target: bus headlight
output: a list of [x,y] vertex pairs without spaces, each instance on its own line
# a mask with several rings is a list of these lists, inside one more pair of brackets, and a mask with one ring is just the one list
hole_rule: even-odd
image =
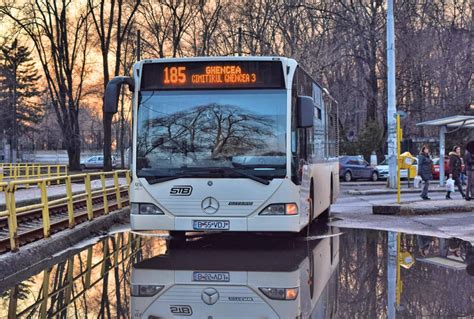
[[260,213],[260,215],[297,215],[298,213],[298,208],[296,204],[294,203],[287,203],[285,204],[272,204],[268,206],[263,210]]
[[299,288],[259,288],[260,291],[267,297],[273,300],[294,300],[297,298],[298,294]]
[[162,210],[155,205],[150,203],[131,203],[131,207],[130,210],[131,214],[152,215],[162,215],[164,214]]
[[155,295],[161,291],[164,287],[165,286],[151,285],[132,285],[131,288],[131,296],[138,297],[150,297]]

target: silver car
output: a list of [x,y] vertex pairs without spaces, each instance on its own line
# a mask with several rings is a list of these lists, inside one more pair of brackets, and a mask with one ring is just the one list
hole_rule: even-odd
[[[104,158],[101,154],[97,156],[92,156],[83,161],[81,161],[81,169],[88,169],[99,168],[103,168],[104,164]],[[115,168],[116,166],[116,160],[114,156],[112,156],[112,167]]]
[[[382,179],[387,179],[389,176],[389,170],[388,159],[387,159],[383,161],[383,162],[376,166],[377,169],[379,173],[379,178]],[[403,168],[400,172],[400,178],[403,179],[407,179],[408,177],[408,170]],[[415,157],[412,165],[416,167],[417,169],[417,160]],[[412,179],[416,176],[410,176],[410,179]]]

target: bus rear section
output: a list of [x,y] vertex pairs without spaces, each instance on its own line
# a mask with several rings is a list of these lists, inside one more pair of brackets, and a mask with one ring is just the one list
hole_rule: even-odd
[[332,177],[337,175],[336,135],[329,132],[337,127],[332,108],[324,100],[323,89],[300,68],[295,60],[279,57],[210,57],[194,58],[147,60],[137,63],[134,68],[134,78],[117,79],[106,93],[106,106],[111,105],[121,83],[134,84],[132,187],[130,193],[132,230],[209,231],[279,231],[298,232],[320,214],[326,212],[338,193],[338,181]]
[[336,269],[339,261],[337,236],[330,236],[324,239],[307,242],[290,242],[286,239],[266,241],[242,240],[237,246],[235,238],[220,238],[209,241],[205,239],[200,242],[188,242],[184,247],[171,249],[166,255],[154,257],[134,265],[131,280],[132,289],[131,314],[133,318],[180,318],[185,316],[196,318],[307,318],[313,313],[322,311],[314,308],[330,309],[332,300],[324,297],[327,285]]

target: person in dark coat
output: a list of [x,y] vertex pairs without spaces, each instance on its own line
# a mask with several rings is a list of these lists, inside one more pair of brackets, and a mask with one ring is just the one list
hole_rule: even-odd
[[467,145],[466,147],[466,151],[464,157],[464,161],[465,169],[467,177],[467,185],[466,190],[465,199],[469,201],[471,199],[474,192],[474,141],[470,141]]
[[424,183],[423,190],[422,188],[421,198],[424,200],[431,200],[428,196],[429,185],[429,181],[432,180],[432,172],[433,162],[430,155],[430,151],[428,146],[424,145],[421,149],[420,153],[418,156],[418,174],[421,178]]
[[[461,146],[454,146],[453,151],[449,153],[449,170],[453,180],[463,198],[465,198],[465,194],[464,194],[460,177],[461,177],[462,171]],[[447,191],[446,199],[452,199],[450,195],[452,193],[449,191]]]

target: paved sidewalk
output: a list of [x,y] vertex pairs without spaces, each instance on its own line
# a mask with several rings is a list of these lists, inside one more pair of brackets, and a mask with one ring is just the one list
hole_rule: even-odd
[[[351,189],[347,191],[348,194],[353,195],[376,195],[393,194],[397,194],[397,190],[395,189],[391,189],[384,187],[379,187],[381,188],[371,189]],[[421,189],[417,188],[402,188],[401,191],[402,194],[416,194],[421,192]],[[430,192],[439,192],[446,193],[446,189],[444,187],[436,186],[430,186]]]
[[[469,212],[448,213],[440,214],[408,215],[377,215],[372,213],[373,207],[379,205],[393,205],[396,201],[396,194],[362,195],[352,195],[347,192],[352,188],[341,183],[341,193],[336,203],[332,205],[331,210],[335,218],[331,223],[332,225],[345,228],[377,229],[381,230],[394,231],[446,238],[456,237],[474,243],[474,208]],[[430,192],[431,201],[424,201],[420,198],[419,193],[412,193],[402,194],[402,203],[417,205],[424,205],[433,209],[438,205],[445,203],[449,206],[472,205],[474,201],[468,202],[464,201],[458,193],[451,195],[455,199],[451,201],[445,201],[445,192]],[[370,189],[377,189],[375,185]]]
[[[28,201],[32,201],[39,200],[41,196],[41,190],[37,187],[31,187],[28,189],[20,189],[15,192],[15,201],[18,203]],[[66,188],[64,183],[60,185],[51,185],[47,187],[48,197],[62,197],[66,195]],[[86,189],[84,184],[72,183],[72,193],[82,192]],[[96,190],[102,187],[101,180],[92,180],[91,185],[92,189]],[[0,192],[0,210],[5,204],[5,192]],[[106,180],[106,186],[108,187],[114,185],[114,181],[112,177]],[[119,184],[123,186],[126,182],[126,178],[119,178]]]
[[372,206],[372,210],[373,214],[386,215],[430,215],[452,213],[474,212],[474,201],[466,201],[462,199],[454,200],[444,200],[439,200],[417,201],[387,204],[376,204]]

